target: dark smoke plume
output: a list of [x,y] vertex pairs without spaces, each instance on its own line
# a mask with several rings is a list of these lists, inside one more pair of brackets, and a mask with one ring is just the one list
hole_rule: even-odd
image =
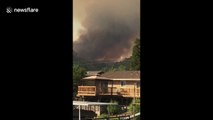
[[75,41],[73,47],[77,54],[83,58],[90,60],[114,60],[114,61],[118,60],[122,57],[128,57],[131,55],[132,45],[135,39],[140,36],[140,0],[74,0],[74,18],[78,19],[81,23],[85,30],[80,31],[80,35],[77,41]]

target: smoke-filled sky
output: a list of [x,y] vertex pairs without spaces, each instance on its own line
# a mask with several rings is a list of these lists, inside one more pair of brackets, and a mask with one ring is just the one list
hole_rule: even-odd
[[77,51],[77,55],[88,60],[111,61],[117,61],[130,56],[131,55],[133,43],[136,38],[140,36],[140,0],[73,0],[73,48],[76,53]]

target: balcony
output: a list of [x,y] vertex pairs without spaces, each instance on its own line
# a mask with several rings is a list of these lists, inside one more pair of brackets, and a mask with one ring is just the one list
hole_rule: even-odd
[[131,88],[120,88],[120,94],[124,97],[136,97],[136,98],[140,97],[140,88],[136,88],[132,87],[133,88],[129,87]]
[[96,86],[78,86],[78,92],[77,96],[89,96],[104,95],[113,95],[127,97],[136,97],[136,98],[140,97],[140,88],[128,87],[127,88],[123,87],[108,87],[108,89],[106,90],[101,91],[103,90],[101,90],[97,91]]
[[78,92],[77,96],[96,96],[96,86],[78,86]]

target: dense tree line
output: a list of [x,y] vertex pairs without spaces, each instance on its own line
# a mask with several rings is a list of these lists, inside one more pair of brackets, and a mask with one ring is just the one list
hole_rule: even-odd
[[79,57],[75,51],[73,51],[73,62],[74,64],[78,64],[87,69],[88,70],[92,71],[92,70],[96,71],[103,70],[101,71],[106,71],[127,70],[140,70],[140,39],[137,38],[134,43],[133,49],[132,50],[132,54],[130,58],[127,58],[120,62],[104,62],[102,63],[94,61],[88,61],[83,59]]

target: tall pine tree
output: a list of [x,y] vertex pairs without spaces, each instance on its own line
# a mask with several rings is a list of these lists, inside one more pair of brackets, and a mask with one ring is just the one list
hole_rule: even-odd
[[84,77],[85,77],[86,73],[86,69],[81,67],[78,65],[74,64],[73,67],[73,99],[77,94],[77,87],[79,83],[80,80]]
[[137,38],[134,44],[132,55],[130,59],[130,70],[140,70],[140,39]]

